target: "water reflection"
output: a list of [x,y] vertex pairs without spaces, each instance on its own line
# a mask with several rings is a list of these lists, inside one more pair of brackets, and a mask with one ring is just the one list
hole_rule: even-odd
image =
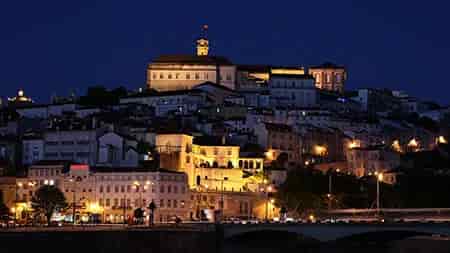
[[369,253],[375,252],[378,253],[383,252],[408,253],[410,252],[419,253],[425,252],[450,253],[450,240],[447,238],[440,238],[428,236],[415,236],[402,239],[386,240],[386,234],[375,237],[371,236],[370,239],[359,237],[336,242],[324,243],[292,233],[275,231],[261,231],[247,234],[225,241],[223,248],[223,253],[261,253],[284,252],[288,253],[292,252],[299,253],[354,253],[358,252]]

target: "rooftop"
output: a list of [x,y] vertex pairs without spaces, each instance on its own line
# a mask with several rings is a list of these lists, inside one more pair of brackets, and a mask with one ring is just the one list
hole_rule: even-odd
[[324,64],[308,67],[311,69],[345,69],[345,67],[344,66],[340,66],[335,64],[331,62],[327,62],[323,63]]
[[196,136],[195,138],[194,136],[193,142],[194,144],[202,146],[235,146],[230,144],[226,141],[226,140],[221,137],[213,136]]
[[207,56],[187,55],[163,55],[158,57],[151,63],[174,63],[181,64],[202,65],[233,65],[231,61],[224,57],[218,56]]
[[280,78],[298,79],[313,79],[315,78],[311,75],[307,74],[296,75],[298,74],[271,74],[271,77]]
[[98,173],[119,173],[140,172],[155,172],[166,173],[181,174],[185,174],[182,172],[174,171],[166,169],[158,169],[143,167],[90,167],[91,171]]
[[187,90],[179,90],[165,91],[159,92],[152,90],[136,93],[132,95],[122,98],[123,99],[131,98],[148,97],[158,97],[169,96],[188,95],[194,95],[203,93],[204,91],[196,89],[191,89]]

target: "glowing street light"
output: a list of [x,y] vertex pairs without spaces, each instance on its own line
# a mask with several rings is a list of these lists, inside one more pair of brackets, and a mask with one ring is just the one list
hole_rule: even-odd
[[326,154],[327,150],[328,149],[324,146],[318,145],[315,146],[315,151],[316,155],[323,156]]
[[447,144],[448,142],[445,138],[444,136],[439,136],[437,139],[437,143],[440,144]]
[[400,144],[399,140],[394,140],[392,144],[392,148],[397,152],[402,153],[403,151],[400,145]]
[[359,147],[360,145],[355,141],[351,141],[353,142],[349,143],[348,147],[349,149],[353,149]]
[[377,180],[377,212],[378,216],[380,212],[380,182],[384,181],[383,180],[383,173],[379,172],[381,173],[376,172],[376,175],[375,173]]
[[419,146],[419,142],[414,138],[410,140],[407,146],[413,150],[413,151],[417,151],[417,150]]

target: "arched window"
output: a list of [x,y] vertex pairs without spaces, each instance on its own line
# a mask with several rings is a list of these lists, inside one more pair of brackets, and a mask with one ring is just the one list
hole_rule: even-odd
[[214,161],[213,164],[213,168],[218,168],[218,164],[217,161]]
[[247,169],[248,169],[248,161],[245,161],[244,164],[244,168]]
[[197,174],[196,181],[197,186],[199,186],[201,182],[201,177],[198,175]]
[[232,167],[233,169],[233,163],[230,161],[228,161],[227,167],[231,169]]
[[253,161],[250,161],[249,166],[250,169],[253,169],[254,168],[254,164]]
[[260,162],[256,162],[256,169],[260,169],[261,167],[261,163]]
[[242,168],[243,166],[243,161],[241,160],[239,160],[239,168]]

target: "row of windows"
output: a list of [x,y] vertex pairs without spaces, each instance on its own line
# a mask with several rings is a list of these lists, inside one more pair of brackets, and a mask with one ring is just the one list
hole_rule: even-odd
[[44,175],[45,177],[52,176],[56,176],[60,174],[60,169],[33,169],[29,170],[29,176],[43,177]]
[[86,145],[90,144],[90,141],[76,141],[78,142],[72,141],[60,141],[62,142],[54,141],[47,141],[46,140],[45,145],[49,146],[66,145],[76,145],[74,144],[81,145]]
[[314,87],[314,83],[309,81],[301,81],[277,80],[278,81],[271,82],[271,87],[274,88],[312,88]]
[[[333,74],[331,73],[325,73],[325,83],[330,83],[332,82],[332,78]],[[314,75],[315,80],[317,83],[321,83],[322,81],[322,73],[317,73],[315,74]],[[339,73],[335,73],[334,76],[335,82],[339,83],[342,82],[342,75]]]
[[[100,198],[99,201],[99,205],[102,206],[118,208],[127,208],[132,206],[131,199],[126,199],[126,206],[125,203],[125,199],[121,198],[122,199],[116,198],[112,199],[106,198],[107,199]],[[179,201],[179,200],[164,199],[160,199],[158,204],[159,204],[158,208],[184,208],[185,206],[185,201],[183,200]],[[142,199],[142,203],[139,198],[135,199],[134,200],[134,207],[139,207],[141,206],[145,207],[149,204],[146,199]]]
[[[239,160],[238,165],[239,168],[248,169],[260,169],[261,167],[261,162],[258,161],[254,162],[253,160],[247,161],[249,160]],[[200,167],[203,168],[225,168],[225,166],[219,166],[218,161],[214,161],[211,165],[208,161],[203,161],[202,159],[199,164],[195,163],[195,165]],[[230,169],[234,168],[232,161],[228,161],[226,168]],[[188,155],[186,158],[186,163],[190,163],[190,159]]]
[[110,175],[112,176],[99,176],[98,179],[100,181],[121,181],[140,180],[145,181],[150,180],[157,181],[155,180],[164,181],[184,181],[184,176],[182,175],[162,175],[158,176],[152,175],[154,176],[140,175],[133,176],[129,175],[114,175],[116,176]]
[[[116,185],[113,187],[108,185],[106,186],[101,185],[98,192],[102,193],[106,192],[107,193],[114,191],[114,193],[123,193],[128,192],[126,193],[135,192],[144,192],[144,193],[148,190],[152,192],[152,193],[156,193],[157,187],[153,186],[146,187],[145,185],[144,187],[138,186],[124,185],[118,186],[120,185]],[[170,185],[160,185],[159,190],[160,193],[166,193],[164,192],[170,193],[179,194],[177,193],[185,194],[187,189],[183,186],[179,187],[175,185],[174,186]]]
[[[194,72],[184,73],[186,72],[181,73],[177,72],[173,73],[169,72],[170,73],[158,72],[153,72],[152,75],[152,80],[170,80],[174,79],[176,80],[180,79],[185,80],[207,80],[211,79],[209,73],[205,72]],[[230,74],[226,74],[225,78],[228,82],[232,80],[232,75]],[[219,75],[219,79],[223,81],[223,77]]]
[[71,152],[59,152],[61,153],[55,152],[46,152],[45,155],[46,158],[55,158],[59,157],[68,158],[78,157],[81,158],[85,158],[90,156],[90,153],[88,152],[75,152],[77,153]]

